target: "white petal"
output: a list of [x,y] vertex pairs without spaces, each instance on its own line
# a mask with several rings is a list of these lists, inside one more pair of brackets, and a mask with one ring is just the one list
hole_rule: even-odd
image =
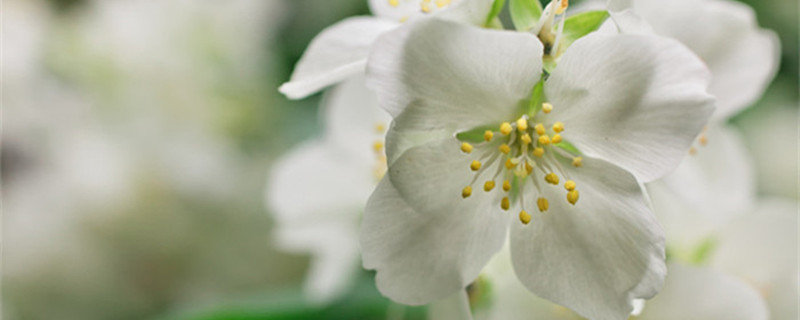
[[[368,162],[375,162],[378,156],[383,154],[382,150],[377,153],[373,148],[374,143],[379,142],[384,143],[385,130],[388,130],[391,120],[390,115],[378,105],[374,92],[366,88],[363,75],[357,75],[343,82],[327,92],[323,104],[324,116],[326,120],[326,139],[353,156]],[[382,130],[377,130],[380,125]]]
[[759,294],[745,283],[726,275],[702,268],[684,266],[677,264],[669,264],[669,273],[665,281],[663,290],[653,299],[648,301],[641,315],[635,319],[642,320],[670,320],[674,319],[697,320],[728,320],[732,319],[753,320],[764,320],[769,319],[769,314],[765,303]]
[[459,152],[457,140],[451,138],[436,144],[428,144],[410,149],[390,167],[389,171],[369,200],[362,224],[362,252],[365,268],[377,270],[376,280],[378,289],[389,298],[404,304],[424,304],[443,298],[460,290],[475,279],[490,257],[501,248],[506,235],[509,216],[501,211],[498,198],[492,194],[486,194],[476,185],[471,197],[462,200],[461,189],[469,183],[469,157],[449,151]]
[[433,303],[428,307],[428,320],[471,320],[472,318],[467,292],[464,290],[448,297]]
[[685,44],[707,63],[713,75],[709,90],[717,99],[717,109],[714,119],[726,119],[754,102],[760,97],[775,74],[780,58],[779,42],[774,32],[759,29],[753,10],[744,4],[733,1],[707,0],[681,0],[673,1],[651,0],[637,0],[634,5],[635,10],[652,25],[657,33],[674,38]]
[[754,286],[766,297],[772,313],[789,315],[779,319],[794,319],[798,316],[795,304],[791,309],[779,308],[787,295],[796,302],[798,298],[797,286],[798,280],[798,203],[794,201],[771,199],[760,203],[757,211],[753,214],[742,217],[728,226],[720,233],[718,246],[711,258],[711,266],[724,272],[735,275]]
[[[395,1],[385,0],[370,0],[369,5],[372,13],[379,17],[396,21],[400,21],[413,20],[430,14],[440,18],[476,25],[480,25],[484,23],[493,4],[493,0],[437,0],[433,1],[427,0],[399,0]],[[423,12],[423,6],[430,10],[427,12]]]
[[[595,319],[625,319],[633,309],[632,301],[637,298],[650,298],[660,290],[666,271],[664,260],[664,241],[663,234],[652,212],[648,207],[643,194],[635,178],[629,173],[620,168],[599,159],[584,158],[584,167],[568,170],[580,193],[580,200],[573,206],[567,202],[565,189],[555,186],[545,186],[542,190],[543,196],[549,199],[549,210],[543,213],[531,208],[533,219],[528,225],[512,222],[511,241],[512,259],[515,271],[520,280],[535,294],[565,306],[588,318]],[[535,194],[525,194],[535,199]]]
[[366,65],[366,59],[373,44],[379,35],[398,26],[397,23],[386,20],[368,17],[353,17],[342,21],[327,28],[314,38],[297,64],[289,82],[285,83],[279,88],[280,92],[292,99],[297,99],[305,97],[346,78],[363,72]]
[[800,114],[796,103],[770,106],[763,108],[742,118],[740,123],[744,138],[757,166],[758,181],[760,193],[785,197],[796,198],[800,195],[798,188],[799,180],[791,177],[800,177],[800,145],[798,141],[798,127]]
[[562,136],[588,155],[609,161],[626,169],[644,181],[651,181],[664,175],[677,166],[704,125],[713,110],[713,98],[705,92],[710,75],[702,62],[690,51],[676,41],[655,36],[635,35],[607,35],[594,33],[578,40],[566,52],[545,86],[545,93],[554,106],[552,117],[564,123],[566,128]]
[[532,35],[507,31],[488,30],[437,19],[422,19],[416,22],[380,37],[371,55],[368,70],[368,85],[376,89],[379,100],[384,108],[395,117],[402,115],[405,120],[396,124],[406,129],[432,129],[447,128],[453,131],[512,120],[517,106],[530,98],[531,90],[541,75],[543,49],[541,43]]

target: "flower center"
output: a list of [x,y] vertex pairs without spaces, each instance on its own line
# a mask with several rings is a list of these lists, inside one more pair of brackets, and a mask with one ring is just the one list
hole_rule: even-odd
[[580,196],[575,183],[559,162],[559,158],[571,159],[574,167],[582,167],[582,157],[576,155],[577,151],[562,138],[561,134],[565,129],[564,123],[550,120],[548,115],[553,109],[552,104],[544,102],[538,113],[532,117],[524,115],[512,122],[504,122],[495,129],[489,128],[483,132],[483,141],[476,143],[462,142],[460,148],[464,154],[476,155],[468,165],[475,174],[470,184],[462,189],[462,197],[466,199],[472,195],[474,185],[482,181],[483,192],[491,193],[499,183],[504,194],[499,204],[502,210],[509,210],[513,201],[519,203],[521,208],[519,219],[524,224],[528,224],[532,218],[525,210],[524,191],[529,180],[538,194],[536,204],[540,213],[549,209],[549,200],[543,196],[541,181],[557,187],[564,177],[563,187],[566,192],[566,201],[575,206]]
[[[561,52],[560,44],[564,28],[566,17],[566,10],[568,7],[568,0],[552,0],[543,10],[540,19],[531,31],[534,34],[538,37],[544,46],[545,57],[549,56],[554,57],[559,56]],[[554,28],[557,17],[559,19],[558,28]]]

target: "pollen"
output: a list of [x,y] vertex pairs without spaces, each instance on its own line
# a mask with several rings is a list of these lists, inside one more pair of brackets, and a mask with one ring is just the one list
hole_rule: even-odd
[[582,167],[582,157],[575,157],[574,159],[573,157],[572,165],[575,167]]
[[538,140],[539,144],[544,145],[548,145],[552,142],[551,141],[550,137],[546,135],[543,135],[538,138]]
[[505,192],[511,191],[510,190],[511,188],[511,184],[509,180],[504,180],[502,187]]
[[519,214],[519,218],[522,223],[526,225],[530,223],[531,219],[531,215],[525,211],[523,209]]
[[689,150],[689,154],[691,155],[695,155],[697,152],[696,148],[692,147]]
[[516,121],[517,125],[517,129],[521,132],[523,132],[527,130],[528,126],[527,118],[526,120],[523,116]]
[[422,2],[421,5],[421,11],[425,13],[429,13],[431,10],[429,3],[425,2]]
[[508,210],[510,207],[510,201],[508,197],[503,197],[501,201],[501,208],[504,210]]
[[486,130],[484,133],[484,140],[487,141],[487,142],[492,140],[493,136],[493,132],[489,130]]
[[572,190],[567,193],[567,200],[573,205],[575,205],[579,198],[579,194],[578,190]]
[[516,165],[512,159],[507,159],[505,163],[506,170],[507,169],[511,169],[515,167]]
[[495,182],[493,180],[489,180],[484,183],[484,191],[488,192],[492,190],[495,186]]
[[391,6],[396,7],[399,5],[399,0],[388,0],[388,2]]
[[699,139],[699,143],[703,146],[705,146],[707,144],[708,140],[706,136],[705,135],[701,135]]
[[473,146],[470,144],[466,142],[463,142],[461,145],[461,150],[466,153],[471,153],[473,149]]
[[536,147],[533,151],[534,156],[538,157],[542,157],[544,155],[545,151],[544,149],[540,147]]
[[505,135],[509,135],[510,134],[512,130],[512,126],[507,122],[503,122],[500,126],[500,130],[501,134]]
[[561,2],[559,7],[556,11],[556,14],[561,14],[567,9],[568,5],[568,0],[562,0],[559,2]]
[[[386,129],[384,124],[379,123],[375,125],[375,131],[378,133],[383,133],[385,130]],[[396,1],[398,0],[394,0]]]
[[509,145],[504,143],[499,146],[498,149],[501,153],[506,154],[510,153],[511,149]]
[[378,141],[374,143],[373,146],[374,151],[378,152],[382,150],[384,146],[384,144],[382,142]]
[[557,122],[553,124],[552,128],[556,133],[560,133],[560,132],[564,131],[564,124],[561,122]]
[[472,188],[471,186],[467,186],[463,188],[462,193],[462,198],[467,198],[471,196],[472,192]]
[[451,1],[449,0],[437,0],[436,3],[437,7],[441,8],[450,4]]
[[549,114],[553,109],[553,105],[549,103],[545,102],[542,106],[542,110],[545,114]]
[[473,160],[471,164],[470,165],[470,169],[473,171],[478,171],[481,167],[481,162],[477,160]]
[[539,197],[537,200],[537,205],[540,212],[542,212],[547,211],[549,207],[549,203],[547,199],[543,197]]
[[522,138],[520,138],[523,143],[524,144],[526,145],[531,143],[532,141],[532,140],[531,136],[527,133],[525,133],[525,134],[520,137]]
[[530,163],[526,161],[525,164],[525,170],[529,176],[532,173],[534,168],[533,167]]
[[564,185],[565,189],[569,191],[573,191],[576,187],[576,183],[572,180],[567,180]]
[[545,128],[543,124],[540,123],[536,125],[534,129],[539,136],[544,135],[546,131]]
[[545,181],[551,184],[556,185],[559,183],[559,179],[557,175],[556,174],[551,172],[552,173],[547,174],[544,179],[545,179]]
[[562,138],[560,134],[554,134],[552,138],[552,143],[560,143],[562,140]]

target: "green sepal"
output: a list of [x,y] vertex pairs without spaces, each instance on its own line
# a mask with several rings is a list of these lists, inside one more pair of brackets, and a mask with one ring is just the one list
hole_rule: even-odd
[[527,107],[527,114],[531,117],[535,116],[541,109],[543,101],[545,100],[543,88],[544,83],[544,79],[542,79],[536,83],[532,91],[531,98]]
[[484,27],[488,28],[491,27],[496,27],[497,23],[496,19],[502,10],[506,0],[494,0],[492,7],[484,23]]
[[567,141],[563,141],[562,139],[562,142],[556,143],[553,145],[567,151],[574,155],[579,155],[583,154],[579,151],[579,149],[569,142]]
[[499,123],[498,125],[489,125],[481,126],[465,131],[460,132],[456,134],[456,138],[460,141],[464,142],[477,143],[485,141],[484,138],[484,134],[486,130],[497,131],[499,127]]
[[565,22],[562,37],[562,46],[563,50],[569,47],[576,40],[598,29],[605,21],[609,17],[609,13],[604,10],[596,10],[579,13],[568,17]]
[[510,0],[509,5],[509,9],[515,29],[519,31],[527,31],[534,27],[540,18],[542,13],[542,7],[538,0]]
[[695,249],[689,257],[688,263],[695,265],[703,265],[708,259],[714,251],[718,245],[717,241],[713,238],[707,238]]

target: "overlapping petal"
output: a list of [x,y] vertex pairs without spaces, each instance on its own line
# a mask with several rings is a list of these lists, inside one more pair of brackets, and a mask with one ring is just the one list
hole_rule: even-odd
[[543,213],[536,212],[529,225],[512,224],[511,237],[511,252],[515,272],[524,285],[537,295],[565,306],[586,317],[593,319],[624,319],[633,309],[632,301],[637,298],[650,298],[660,290],[666,271],[664,260],[664,238],[657,221],[649,208],[639,185],[634,176],[622,169],[602,160],[586,158],[582,168],[570,168],[568,173],[575,182],[580,193],[580,199],[575,206],[567,203],[564,189],[553,187],[543,187],[543,196],[549,199],[549,210]]
[[607,35],[594,33],[576,41],[562,57],[559,64],[545,85],[545,93],[554,106],[553,117],[565,123],[566,129],[562,136],[574,144],[585,154],[612,162],[631,172],[643,181],[651,181],[664,175],[679,164],[694,139],[706,123],[713,109],[713,99],[706,91],[710,75],[708,70],[692,52],[676,41],[655,36],[637,35]]

